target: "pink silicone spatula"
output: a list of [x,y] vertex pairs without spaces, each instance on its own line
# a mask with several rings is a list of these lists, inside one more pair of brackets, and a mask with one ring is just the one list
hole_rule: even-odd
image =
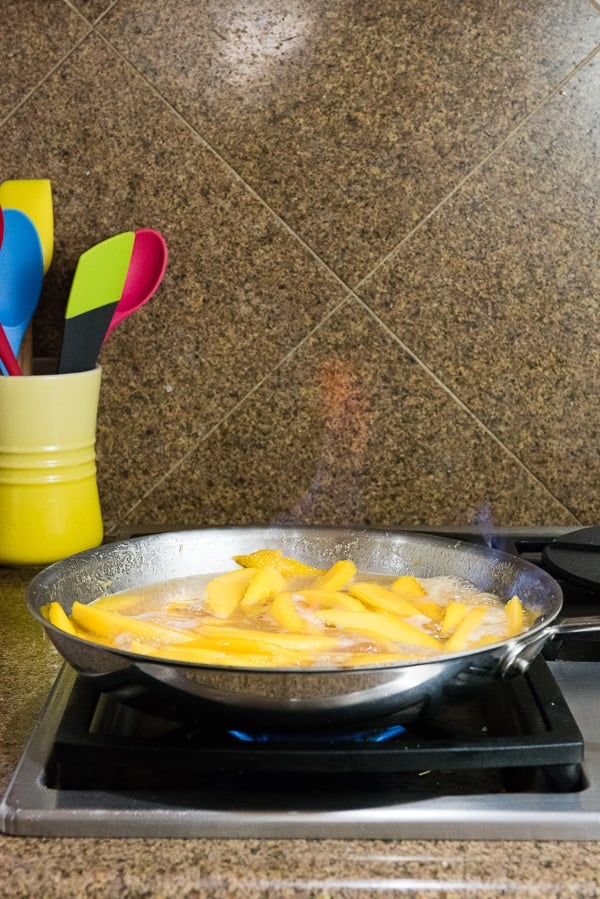
[[158,231],[151,229],[139,229],[134,232],[134,241],[131,259],[121,297],[117,304],[105,336],[104,341],[118,324],[141,307],[154,295],[162,280],[166,269],[168,258],[168,252],[166,243],[162,235]]

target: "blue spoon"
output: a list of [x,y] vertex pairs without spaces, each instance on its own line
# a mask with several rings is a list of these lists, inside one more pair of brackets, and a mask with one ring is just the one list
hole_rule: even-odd
[[0,320],[14,355],[18,355],[24,335],[32,318],[40,297],[44,272],[42,247],[37,230],[30,218],[19,210],[11,209],[3,209],[4,229],[2,246],[0,248]]

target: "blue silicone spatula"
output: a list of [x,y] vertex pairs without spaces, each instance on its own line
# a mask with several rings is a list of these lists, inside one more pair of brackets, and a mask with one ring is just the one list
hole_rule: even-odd
[[3,209],[4,229],[2,245],[0,249],[0,320],[14,355],[18,356],[22,340],[39,300],[43,278],[43,252],[38,232],[30,218],[18,209]]

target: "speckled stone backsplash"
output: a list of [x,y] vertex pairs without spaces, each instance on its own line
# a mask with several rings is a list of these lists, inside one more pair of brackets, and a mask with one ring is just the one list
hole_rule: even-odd
[[2,5],[0,36],[0,180],[49,177],[53,186],[56,247],[32,329],[35,356],[57,357],[66,302],[79,254],[114,233],[150,226],[162,231],[171,253],[167,273],[154,299],[114,331],[100,354],[103,376],[97,443],[99,484],[107,529],[138,521],[198,525],[284,522],[413,526],[421,524],[574,525],[600,521],[600,6],[594,0],[481,2],[313,0],[168,0],[26,0]]

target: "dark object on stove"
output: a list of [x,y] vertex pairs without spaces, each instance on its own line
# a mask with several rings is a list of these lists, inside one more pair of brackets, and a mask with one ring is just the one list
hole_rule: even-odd
[[568,533],[548,544],[543,551],[543,561],[548,570],[557,577],[567,579],[583,587],[598,590],[600,599],[600,527],[595,526]]

